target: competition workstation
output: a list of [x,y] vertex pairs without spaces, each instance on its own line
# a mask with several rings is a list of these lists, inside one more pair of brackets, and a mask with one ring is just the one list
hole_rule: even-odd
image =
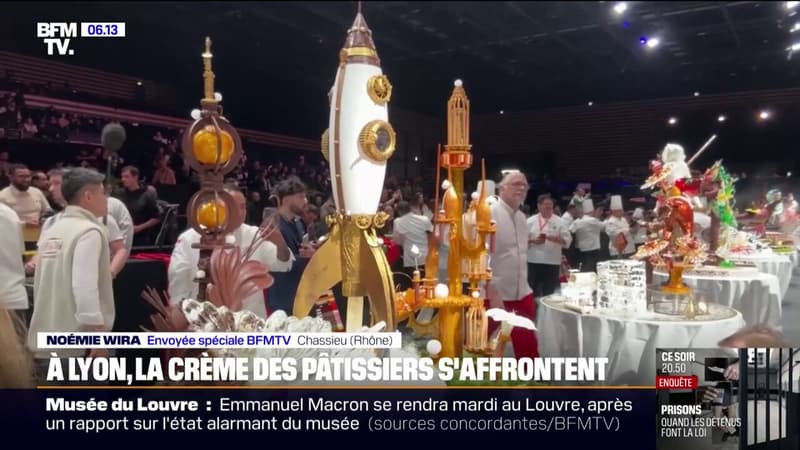
[[[569,33],[522,1],[473,5],[376,2],[280,2],[248,4],[210,2],[194,5],[206,15],[207,31],[181,33],[184,8],[170,4],[125,6],[140,15],[83,18],[26,5],[28,28],[45,55],[0,51],[0,70],[6,66],[0,90],[0,154],[18,161],[32,145],[95,145],[90,134],[60,138],[73,120],[103,114],[122,138],[112,144],[104,136],[96,158],[80,152],[84,168],[96,163],[109,182],[130,173],[124,163],[154,163],[162,225],[154,248],[135,250],[114,284],[114,329],[55,329],[28,335],[26,329],[37,306],[35,261],[61,252],[22,245],[10,260],[26,261],[21,276],[30,297],[30,310],[1,309],[0,427],[34,445],[153,447],[231,445],[282,445],[345,443],[363,449],[381,439],[398,447],[409,442],[587,447],[613,448],[630,441],[648,449],[722,448],[800,450],[800,343],[788,317],[799,308],[797,205],[776,184],[744,211],[736,202],[738,179],[723,162],[722,132],[716,129],[689,153],[669,135],[644,153],[662,149],[634,185],[646,213],[627,220],[631,227],[609,239],[620,255],[602,260],[593,271],[562,267],[559,286],[550,295],[538,295],[527,250],[531,245],[563,245],[530,235],[531,221],[505,197],[525,171],[493,169],[523,163],[528,153],[473,147],[472,85],[491,78],[471,71],[429,77],[439,95],[438,146],[423,146],[433,164],[420,169],[421,189],[432,194],[430,213],[395,214],[405,202],[388,203],[383,186],[396,182],[407,148],[415,121],[394,121],[388,105],[399,96],[425,95],[410,86],[394,87],[384,70],[406,65],[416,37],[444,34],[424,24],[398,27],[392,18],[400,13],[406,26],[421,10],[460,15],[450,40],[478,28],[480,9],[504,11],[509,22],[523,20],[542,33],[514,38],[529,43],[548,38],[570,49]],[[319,142],[239,127],[250,99],[242,88],[226,91],[227,110],[217,89],[231,70],[251,71],[250,60],[231,65],[235,39],[254,40],[265,55],[280,46],[306,56],[289,64],[272,57],[256,71],[291,71],[298,85],[322,76],[330,88],[318,122],[328,124]],[[183,88],[196,90],[202,80],[201,104],[186,117],[172,117],[139,106],[160,96],[158,85],[111,73],[123,67],[68,59],[77,52],[105,52],[87,41],[109,45],[160,29],[167,18],[142,19],[143,15],[168,16],[179,36],[165,48],[140,48],[134,59],[181,48],[173,61],[191,65]],[[287,189],[282,173],[247,181],[263,144],[263,161],[279,160],[287,148],[314,152],[320,161],[315,175],[329,180],[316,237],[288,203],[308,203],[311,192]],[[312,34],[321,47],[308,50],[290,32],[273,41],[227,25],[243,16],[298,33]],[[656,2],[552,2],[559,9],[603,10],[629,30],[626,11]],[[665,13],[677,16],[697,7],[718,13],[734,31],[743,4],[700,2]],[[12,215],[33,193],[20,188],[19,169],[3,159]],[[532,315],[519,299],[491,299],[515,280],[534,296]],[[11,236],[36,244],[41,226],[13,219]],[[591,200],[583,200],[576,220],[605,225]],[[342,39],[338,54],[315,61],[324,42]],[[130,103],[106,105],[97,98],[99,94],[130,95]],[[174,142],[160,133],[131,140],[144,127],[173,131]],[[251,193],[266,186],[279,203],[268,206]],[[193,284],[192,295],[173,295],[181,277]],[[634,228],[641,230],[642,241],[624,255]],[[181,236],[167,245],[172,213]],[[474,50],[463,49],[431,52],[427,60]],[[641,50],[653,50],[659,38],[640,37]],[[26,122],[28,115],[45,118],[40,132]],[[138,149],[152,140],[161,148],[155,156]],[[146,264],[155,271],[137,278],[129,275]],[[24,6],[13,2],[0,5],[0,13]],[[486,128],[509,130],[486,116]],[[131,209],[133,233],[144,229]],[[781,2],[782,11],[793,11],[799,2]],[[77,318],[86,312],[78,302],[71,307]],[[401,270],[396,264],[400,247],[405,253]],[[619,44],[623,32],[606,31]],[[288,19],[294,8],[309,14]],[[611,199],[611,210],[623,208],[620,200]],[[382,25],[374,34],[366,18]],[[398,34],[413,29],[409,43]],[[392,44],[379,52],[375,41]],[[593,120],[583,111],[574,120]],[[531,346],[536,356],[519,355]],[[54,85],[68,85],[67,96]]]

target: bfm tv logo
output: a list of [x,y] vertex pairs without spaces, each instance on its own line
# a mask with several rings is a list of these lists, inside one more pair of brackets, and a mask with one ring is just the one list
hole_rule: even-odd
[[68,47],[72,38],[78,38],[78,23],[61,23],[39,22],[37,25],[37,38],[43,39],[43,41],[47,46],[47,54],[52,55],[57,54],[63,56],[70,55],[74,55],[74,50]]

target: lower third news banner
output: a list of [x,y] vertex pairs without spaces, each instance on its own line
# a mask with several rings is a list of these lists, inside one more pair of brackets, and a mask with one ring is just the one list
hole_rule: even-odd
[[345,439],[350,448],[369,448],[377,436],[407,434],[451,441],[492,441],[496,443],[535,439],[537,445],[558,445],[562,448],[628,441],[652,446],[654,427],[651,412],[654,405],[653,392],[648,390],[502,389],[229,389],[212,389],[71,389],[24,391],[0,391],[0,423],[35,446],[83,441],[97,447],[118,444],[122,436],[127,447],[153,444],[156,440],[170,439],[164,432],[180,434],[180,448],[195,444],[207,448],[216,443],[230,444],[230,432],[236,432],[236,445],[263,444],[263,433],[287,442],[327,442],[331,439]]
[[740,364],[738,352],[718,349],[658,349],[656,361],[657,417],[657,450],[674,450],[739,447],[741,421],[738,408],[739,370]]

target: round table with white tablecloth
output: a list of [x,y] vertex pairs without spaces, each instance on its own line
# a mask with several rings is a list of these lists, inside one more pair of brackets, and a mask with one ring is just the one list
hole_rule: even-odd
[[745,323],[740,313],[728,307],[716,304],[709,304],[709,314],[700,316],[693,320],[687,320],[682,317],[648,313],[635,317],[622,317],[603,312],[582,314],[564,307],[564,297],[554,295],[541,299],[537,315],[537,331],[540,357],[605,357],[609,359],[606,384],[621,385],[640,385],[651,386],[655,383],[656,365],[656,348],[717,348],[720,341],[743,327]]
[[780,298],[783,300],[788,290],[791,280],[794,268],[794,264],[789,256],[785,255],[770,253],[758,253],[756,254],[731,256],[727,258],[734,262],[743,263],[754,264],[761,272],[774,275],[778,278],[780,289]]
[[[767,324],[780,330],[782,323],[782,309],[780,284],[776,276],[751,269],[747,270],[722,270],[711,267],[706,273],[700,268],[696,271],[685,272],[682,279],[686,285],[702,291],[707,294],[710,301],[735,309],[741,313],[746,323],[750,325],[759,324]],[[656,270],[653,274],[653,284],[659,284],[667,281],[668,277],[667,273]]]

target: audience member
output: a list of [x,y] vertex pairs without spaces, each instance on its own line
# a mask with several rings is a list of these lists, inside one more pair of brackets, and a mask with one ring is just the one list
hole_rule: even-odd
[[302,273],[315,251],[309,240],[303,223],[301,219],[307,203],[307,187],[296,177],[291,177],[280,182],[275,189],[278,200],[279,227],[283,238],[295,258],[290,271],[274,274],[274,284],[268,291],[269,311],[282,310],[291,315],[293,310],[294,300]]
[[157,196],[146,187],[141,185],[139,177],[140,173],[137,167],[131,166],[127,166],[122,169],[122,176],[121,178],[124,189],[119,196],[120,200],[124,203],[132,218],[134,226],[134,230],[133,246],[145,246],[152,245],[154,242],[156,228],[160,221],[160,213],[157,203]]

